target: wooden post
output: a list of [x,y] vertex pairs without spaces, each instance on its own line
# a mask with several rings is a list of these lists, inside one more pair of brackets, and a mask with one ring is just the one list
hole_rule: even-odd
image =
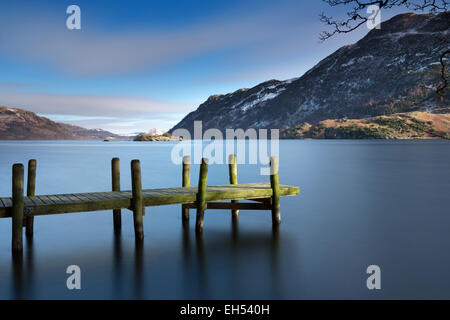
[[276,225],[281,223],[280,211],[280,193],[279,186],[278,163],[278,159],[275,157],[271,157],[270,163],[271,167],[271,174],[270,178],[272,191],[272,219],[273,225]]
[[206,208],[206,189],[207,185],[208,163],[208,159],[202,157],[202,162],[200,168],[198,188],[196,203],[197,207],[196,226],[196,232],[201,233],[203,229],[204,212]]
[[12,168],[12,249],[13,253],[18,253],[22,252],[23,246],[23,235],[22,231],[23,227],[24,209],[24,166],[21,164],[14,164]]
[[[238,184],[237,175],[237,162],[236,155],[234,154],[230,154],[229,157],[229,176],[230,184]],[[239,210],[235,209],[231,209],[232,215],[232,216],[235,220],[237,218],[239,214]],[[238,201],[237,200],[233,200],[230,202],[234,203],[238,203]]]
[[[111,162],[112,178],[112,191],[120,191],[120,159],[118,158],[113,158]],[[113,214],[114,230],[116,233],[121,231],[121,209],[113,209]]]
[[[31,159],[28,163],[27,189],[27,197],[34,196],[35,196],[36,174],[36,161],[35,159]],[[26,232],[26,236],[28,237],[32,237],[33,235],[34,223],[34,216],[30,215],[25,216]]]
[[143,203],[142,192],[141,173],[140,160],[132,160],[131,163],[132,187],[132,206],[133,212],[135,233],[135,237],[137,240],[141,240],[144,238],[143,227]]
[[[190,187],[190,160],[191,162],[190,156],[184,156],[183,158],[182,171],[182,187]],[[189,209],[186,205],[182,204],[182,218],[183,222],[189,221]]]

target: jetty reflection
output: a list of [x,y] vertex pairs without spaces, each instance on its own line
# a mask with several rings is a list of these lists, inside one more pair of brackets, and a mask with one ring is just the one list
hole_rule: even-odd
[[[56,256],[57,262],[61,267],[49,274],[46,259],[35,261],[36,254],[32,238],[27,239],[23,254],[12,254],[10,280],[11,296],[15,299],[30,299],[42,296],[72,298],[86,297],[91,298],[136,299],[150,299],[163,297],[187,299],[218,298],[242,298],[252,290],[251,283],[255,281],[261,281],[268,292],[276,298],[280,292],[280,226],[273,227],[272,232],[256,230],[250,231],[245,228],[241,230],[238,217],[230,218],[230,228],[196,233],[194,224],[185,221],[179,228],[179,242],[152,242],[148,236],[145,240],[136,240],[128,235],[120,232],[113,232],[111,250],[95,250],[84,256],[80,250],[67,261],[67,255]],[[78,292],[66,290],[66,262],[80,265],[82,271],[82,289]],[[256,262],[258,269],[253,271],[249,270]]]
[[[239,233],[239,219],[236,215],[231,217],[231,231],[224,233],[196,233],[194,229],[190,232],[189,223],[183,224],[182,248],[183,252],[183,266],[184,274],[190,277],[183,280],[183,291],[191,294],[197,292],[193,298],[198,299],[215,297],[212,282],[224,282],[220,287],[227,286],[235,298],[239,299],[245,282],[242,278],[242,268],[255,262],[248,260],[254,255],[265,257],[265,261],[261,259],[261,266],[268,266],[266,276],[264,280],[270,287],[271,292],[276,296],[280,296],[280,254],[279,250],[280,242],[280,225],[274,225],[271,233],[259,233],[255,234]],[[228,277],[218,280],[216,274],[225,270]],[[195,249],[190,237],[195,237]],[[216,298],[223,298],[221,295]]]

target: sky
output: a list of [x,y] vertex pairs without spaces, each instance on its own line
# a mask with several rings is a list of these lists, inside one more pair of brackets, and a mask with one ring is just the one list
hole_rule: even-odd
[[[0,0],[0,105],[21,108],[32,111],[56,121],[65,122],[89,128],[100,128],[121,134],[146,132],[153,128],[168,130],[211,95],[228,93],[243,88],[248,88],[271,79],[284,80],[300,76],[324,58],[342,46],[356,42],[370,30],[365,26],[349,34],[336,36],[324,42],[319,42],[319,33],[327,29],[318,17],[321,12],[343,18],[346,8],[332,8],[320,0],[294,0],[260,1],[250,0],[204,1],[149,1],[115,1],[74,0],[68,1]],[[69,30],[65,24],[69,16],[65,11],[69,5],[78,5],[81,11],[81,30]],[[381,20],[386,20],[403,10],[397,9],[382,13]]]

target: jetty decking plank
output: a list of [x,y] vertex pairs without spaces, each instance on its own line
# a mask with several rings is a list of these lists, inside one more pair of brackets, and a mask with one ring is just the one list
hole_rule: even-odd
[[1,198],[1,200],[3,207],[12,207],[12,199],[10,198]]
[[75,196],[81,199],[82,199],[87,202],[94,202],[98,200],[97,198],[90,196],[90,194],[88,193],[79,193],[75,194]]
[[59,199],[57,195],[47,195],[49,199],[50,198],[55,204],[60,204],[64,203],[64,200]]
[[74,196],[84,202],[94,201],[96,200],[93,200],[85,195],[86,194],[76,193],[78,194],[74,194]]
[[28,197],[24,197],[24,206],[27,207],[31,207],[35,205],[35,203]]
[[42,201],[45,205],[49,205],[54,204],[56,203],[54,202],[47,196],[37,196],[38,199]]
[[32,197],[27,197],[36,205],[42,205],[45,203],[37,197],[35,196],[30,196]]

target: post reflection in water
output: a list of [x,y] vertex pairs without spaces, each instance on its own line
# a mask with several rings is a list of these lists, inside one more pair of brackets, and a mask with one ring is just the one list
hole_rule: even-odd
[[135,299],[143,299],[144,297],[143,268],[143,258],[144,242],[142,238],[142,240],[136,239],[135,242]]
[[272,284],[273,292],[276,297],[281,299],[283,297],[281,296],[282,292],[280,274],[280,267],[279,263],[280,259],[280,254],[279,250],[280,246],[280,225],[275,223],[272,227],[271,256],[271,262]]
[[[26,240],[25,253],[21,252],[12,254],[12,291],[14,299],[27,299],[31,297],[32,293],[33,286],[34,268],[34,260],[33,241],[32,237],[27,237]],[[24,261],[24,253],[25,255],[25,264]]]
[[23,266],[23,254],[24,253],[21,252],[17,253],[13,253],[12,256],[12,267],[13,293],[14,299],[23,299],[24,287],[23,289],[24,284],[23,277],[24,273]]
[[[240,290],[240,283],[239,278],[240,276],[238,264],[238,256],[239,234],[239,216],[231,214],[231,260],[230,273],[231,282],[235,289],[236,294],[239,294]],[[239,298],[239,296],[236,297]]]
[[26,280],[27,288],[27,295],[29,298],[32,294],[34,282],[34,255],[33,238],[32,236],[28,236],[27,238],[26,236],[26,272],[27,282]]
[[[183,224],[182,235],[183,263],[183,282],[184,298],[215,298],[217,294],[219,298],[242,298],[253,290],[245,286],[252,280],[241,271],[248,267],[249,259],[255,255],[261,257],[260,264],[261,270],[266,270],[262,281],[266,284],[271,297],[281,298],[280,267],[280,254],[279,250],[280,242],[280,226],[273,226],[270,236],[266,233],[257,235],[247,232],[240,234],[238,217],[231,216],[231,229],[227,233],[226,237],[219,233],[208,233],[208,229],[200,233],[195,233],[195,252],[192,251],[188,223]],[[224,287],[223,293],[212,290],[216,287]],[[217,286],[212,287],[212,283],[217,283]],[[191,254],[195,254],[193,262]]]
[[182,288],[184,296],[188,296],[191,289],[191,284],[190,280],[191,280],[190,274],[191,270],[190,265],[190,256],[191,252],[190,247],[190,235],[189,230],[190,226],[189,224],[189,220],[183,220],[182,223],[182,257],[183,255],[182,264],[183,275],[182,278]]
[[232,241],[233,247],[236,247],[238,243],[239,239],[238,240],[239,219],[237,215],[232,215],[232,221],[231,225],[232,229]]
[[122,247],[122,242],[121,231],[119,230],[113,234],[113,267],[114,265],[113,272],[113,277],[111,281],[114,285],[114,290],[113,294],[116,298],[120,298],[120,293],[122,292],[123,274],[123,265],[122,258],[123,260]]
[[208,276],[206,263],[205,254],[204,241],[203,232],[200,233],[196,232],[196,237],[197,259],[198,267],[197,265],[199,284],[199,293],[201,298],[205,298],[209,297]]
[[[114,299],[127,299],[126,293],[129,289],[133,290],[132,293],[133,294],[132,299],[145,299],[146,297],[145,287],[143,275],[144,265],[144,240],[135,240],[133,251],[133,270],[127,270],[129,264],[125,261],[127,254],[124,254],[122,234],[120,231],[114,233],[113,238],[113,267],[114,265],[112,276],[113,290],[112,294]],[[131,282],[129,280],[131,276]]]

